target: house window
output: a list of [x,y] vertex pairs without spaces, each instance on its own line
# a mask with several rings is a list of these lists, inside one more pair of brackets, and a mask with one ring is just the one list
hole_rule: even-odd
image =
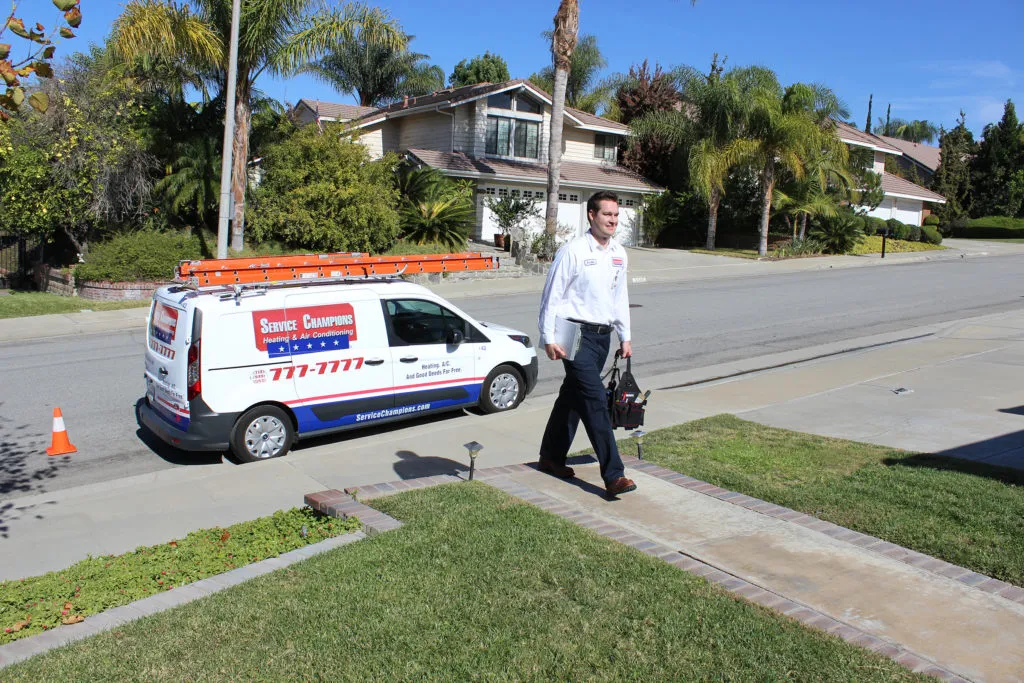
[[488,187],[484,189],[484,193],[488,195],[495,195],[496,193],[496,189],[492,187]]
[[515,107],[517,111],[535,114],[541,114],[541,105],[537,102],[525,95],[521,93],[515,97]]
[[559,193],[558,196],[558,200],[561,201],[567,201],[567,194],[565,193]]
[[487,102],[489,108],[513,109],[512,98],[512,94],[508,92],[505,92],[489,96]]
[[539,200],[545,199],[544,198],[544,192],[542,191],[536,191],[535,194],[535,198]]
[[507,188],[499,188],[498,191],[498,196],[501,197],[507,197],[509,196],[509,192]]
[[514,190],[511,190],[511,196],[514,197],[519,197],[520,195],[520,190],[516,189],[512,189]]
[[524,190],[522,194],[524,198],[528,199],[533,198],[533,192],[528,190]]
[[625,200],[625,205],[628,207],[633,207],[635,204],[634,200],[630,199]]
[[578,202],[579,200],[579,195],[575,194],[569,194],[569,201],[572,202]]
[[486,153],[491,155],[506,156],[535,159],[539,157],[539,142],[540,126],[539,122],[518,120],[504,117],[489,116],[487,123]]
[[611,161],[615,161],[617,149],[617,141],[616,136],[601,134],[596,134],[595,138],[594,157],[600,159]]

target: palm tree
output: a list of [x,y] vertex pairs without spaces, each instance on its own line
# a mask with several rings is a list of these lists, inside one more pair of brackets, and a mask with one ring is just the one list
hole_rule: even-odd
[[745,159],[759,171],[762,200],[758,254],[767,256],[767,243],[770,217],[775,186],[782,170],[789,171],[798,181],[805,176],[805,162],[811,149],[822,149],[841,158],[845,148],[833,131],[835,123],[812,106],[825,89],[815,86],[795,86],[785,93],[773,72],[758,66],[746,70],[745,79],[748,86],[749,108],[747,113],[746,136],[730,145],[730,152]]
[[[608,109],[612,102],[616,83],[615,79],[598,80],[598,76],[601,70],[607,67],[607,62],[599,48],[596,36],[586,34],[579,37],[577,45],[573,51],[566,87],[566,103],[571,107],[594,114]],[[547,92],[551,92],[554,86],[555,70],[553,66],[548,66],[530,77],[530,81]],[[542,35],[549,41],[553,40],[553,31],[544,31]]]
[[897,124],[894,129],[894,137],[917,143],[928,142],[933,142],[939,132],[938,128],[933,124],[926,120],[922,120],[904,121],[897,119]]
[[[399,100],[404,96],[418,96],[428,94],[444,87],[445,74],[441,67],[427,63],[428,55],[408,51],[406,47],[375,40],[382,32],[376,27],[364,27],[350,40],[343,40],[330,48],[327,55],[302,69],[346,94],[356,94],[360,105],[376,107]],[[406,46],[414,37],[403,34]],[[384,17],[377,17],[374,21],[381,21]]]
[[[243,249],[244,212],[251,110],[255,82],[264,73],[281,76],[294,74],[341,40],[351,39],[367,25],[378,34],[377,41],[398,47],[404,45],[405,36],[381,10],[358,4],[347,4],[339,10],[310,12],[314,0],[247,0],[241,14],[239,28],[233,161],[231,189],[235,205],[230,247],[235,250]],[[174,0],[131,0],[114,24],[110,42],[115,52],[126,62],[144,58],[184,64],[223,91],[226,83],[231,17],[231,0],[191,0],[191,4],[179,4]]]
[[553,245],[558,226],[558,196],[564,112],[567,82],[571,67],[571,58],[577,43],[579,16],[579,0],[561,0],[558,10],[555,15],[551,46],[554,68],[554,75],[552,91],[552,114],[550,123],[548,177],[545,215],[546,231],[550,239],[549,243]]

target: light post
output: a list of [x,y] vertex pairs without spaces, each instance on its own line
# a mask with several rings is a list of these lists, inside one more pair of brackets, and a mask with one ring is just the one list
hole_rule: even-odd
[[220,200],[218,224],[217,255],[219,259],[227,258],[229,223],[233,208],[231,198],[232,157],[235,120],[235,92],[237,77],[238,36],[241,0],[233,0],[232,9],[231,34],[229,53],[229,62],[226,78],[226,100],[225,121],[222,154],[222,163],[220,187]]
[[470,459],[470,467],[468,480],[472,481],[474,477],[475,467],[475,461],[478,454],[483,448],[481,444],[475,441],[470,442],[463,445],[468,451]]
[[637,455],[639,460],[643,460],[642,450],[643,438],[646,433],[642,430],[637,430],[631,433],[631,435],[634,438],[637,445]]

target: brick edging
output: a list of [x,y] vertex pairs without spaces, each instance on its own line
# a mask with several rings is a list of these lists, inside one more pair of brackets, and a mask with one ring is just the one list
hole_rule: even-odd
[[734,596],[780,613],[796,620],[806,626],[838,637],[852,644],[893,660],[910,671],[957,683],[968,683],[965,679],[932,661],[896,643],[889,642],[796,601],[747,581],[735,575],[671,548],[590,513],[583,509],[549,496],[516,481],[505,475],[518,471],[534,469],[526,464],[485,470],[486,483],[504,492],[610,539],[631,547],[717,585]]
[[364,538],[368,534],[358,531],[330,538],[283,553],[277,556],[253,563],[197,581],[86,617],[84,621],[71,625],[62,625],[37,635],[17,640],[0,646],[0,669],[69,643],[93,636],[144,617],[183,605],[319,554]]
[[316,512],[330,516],[344,519],[353,516],[357,517],[365,529],[366,535],[371,536],[402,527],[402,522],[380,511],[360,503],[352,494],[332,489],[305,495],[304,502]]
[[862,549],[939,576],[957,581],[965,585],[1013,602],[1024,604],[1024,589],[977,572],[866,534],[843,527],[810,515],[743,494],[727,490],[647,461],[628,456],[622,458],[625,465],[668,483],[771,517],[796,524],[824,534],[834,539],[852,544]]

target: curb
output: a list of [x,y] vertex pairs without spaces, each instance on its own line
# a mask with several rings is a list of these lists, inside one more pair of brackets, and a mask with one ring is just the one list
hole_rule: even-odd
[[64,645],[96,635],[144,617],[153,615],[189,603],[298,562],[367,537],[367,533],[356,531],[302,547],[288,552],[191,583],[89,616],[83,621],[77,624],[56,627],[41,634],[18,640],[0,646],[0,669]]

